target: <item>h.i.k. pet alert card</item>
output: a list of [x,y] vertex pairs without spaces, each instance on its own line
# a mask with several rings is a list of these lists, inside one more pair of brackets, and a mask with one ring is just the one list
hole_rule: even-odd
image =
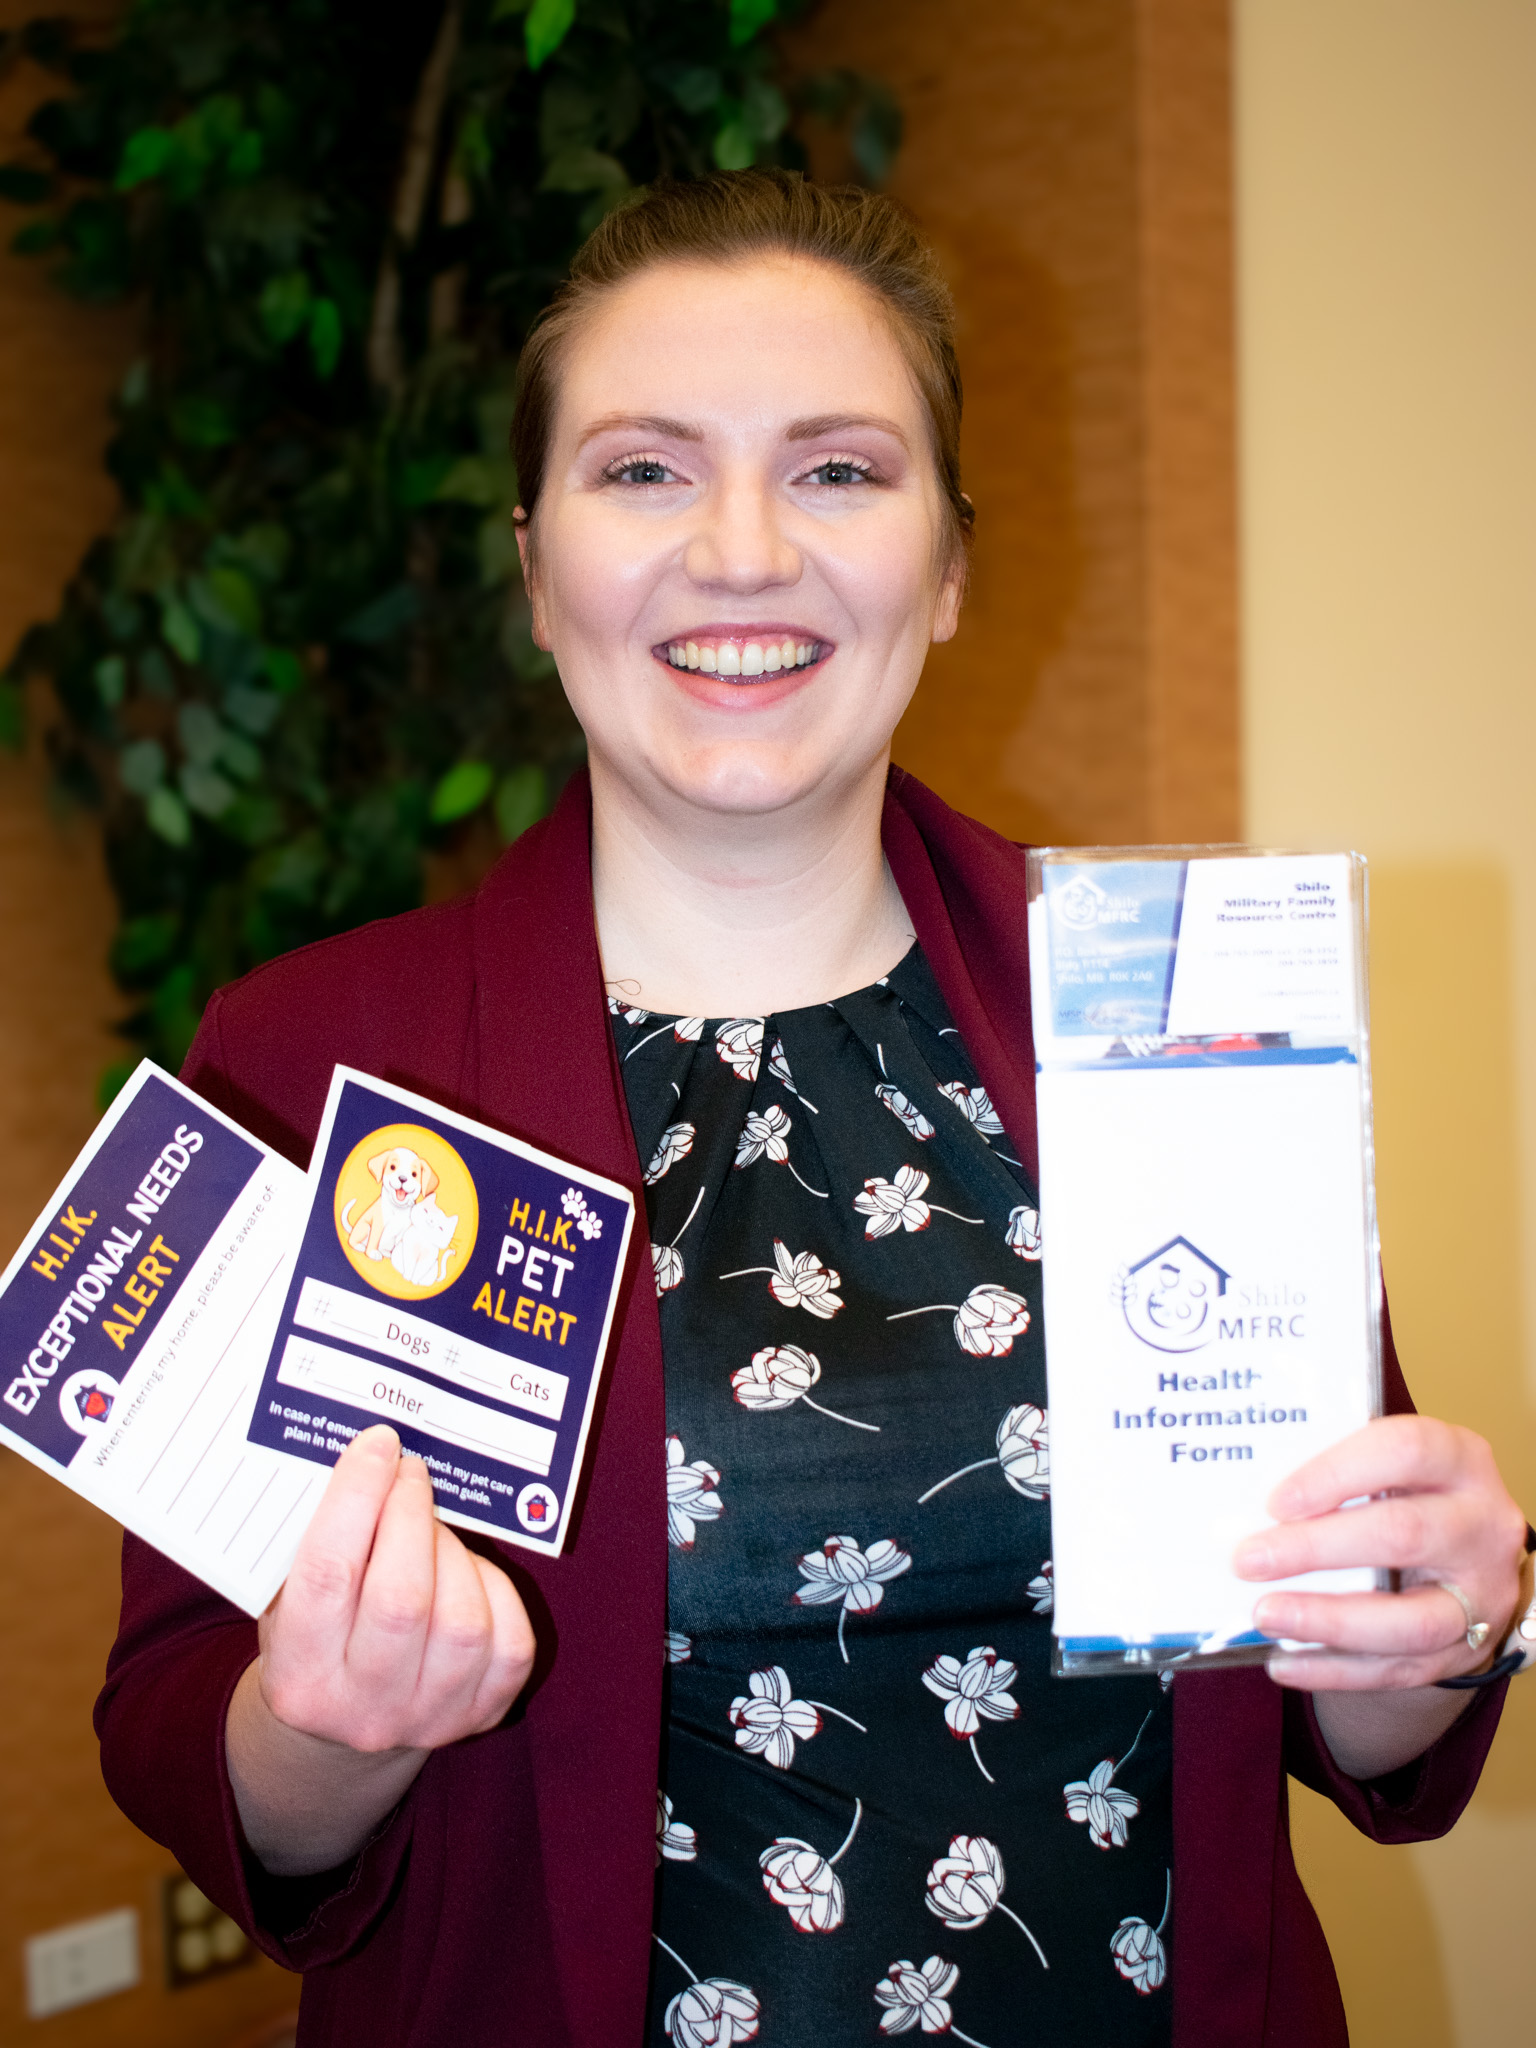
[[628,1190],[406,1091],[338,1065],[309,1172],[309,1208],[288,1280],[279,1326],[249,1426],[250,1446],[327,1468],[359,1430],[387,1421],[428,1465],[441,1518],[525,1547],[558,1554],[567,1534],[635,1210]]

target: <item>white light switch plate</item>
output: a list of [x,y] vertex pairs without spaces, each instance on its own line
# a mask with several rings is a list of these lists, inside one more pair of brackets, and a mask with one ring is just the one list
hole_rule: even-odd
[[138,1912],[125,1908],[33,1937],[25,1943],[28,2015],[37,2020],[137,1985],[140,1978]]

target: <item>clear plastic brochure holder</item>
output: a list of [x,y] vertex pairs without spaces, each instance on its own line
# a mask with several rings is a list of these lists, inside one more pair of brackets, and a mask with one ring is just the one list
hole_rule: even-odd
[[[1266,1500],[1283,1477],[1381,1412],[1380,1252],[1374,1198],[1366,968],[1366,865],[1362,856],[1194,846],[1035,849],[1028,857],[1028,916],[1039,1121],[1045,1341],[1050,1403],[1055,1659],[1059,1676],[1260,1662],[1276,1647],[1252,1625],[1254,1604],[1271,1587],[1237,1580],[1230,1563],[1238,1539],[1269,1524]],[[1292,1583],[1323,1591],[1367,1590],[1387,1580],[1364,1568],[1314,1573]]]

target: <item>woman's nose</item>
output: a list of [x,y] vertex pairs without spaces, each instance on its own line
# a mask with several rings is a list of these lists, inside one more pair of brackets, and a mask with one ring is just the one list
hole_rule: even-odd
[[744,481],[725,486],[710,496],[685,554],[685,570],[696,584],[741,594],[796,583],[801,572],[801,553],[784,531],[774,493],[756,484]]

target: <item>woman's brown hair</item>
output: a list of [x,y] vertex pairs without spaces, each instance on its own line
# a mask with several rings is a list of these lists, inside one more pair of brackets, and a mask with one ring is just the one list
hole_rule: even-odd
[[838,266],[861,284],[884,308],[928,413],[935,465],[946,507],[950,546],[957,553],[969,537],[975,512],[960,486],[961,381],[954,343],[952,301],[933,254],[903,210],[891,199],[855,186],[822,186],[780,168],[715,173],[695,181],[660,184],[605,218],[576,255],[569,275],[532,329],[522,352],[512,442],[523,509],[531,518],[543,485],[563,351],[588,310],[601,295],[654,266],[671,263],[732,264],[759,255],[804,256]]

